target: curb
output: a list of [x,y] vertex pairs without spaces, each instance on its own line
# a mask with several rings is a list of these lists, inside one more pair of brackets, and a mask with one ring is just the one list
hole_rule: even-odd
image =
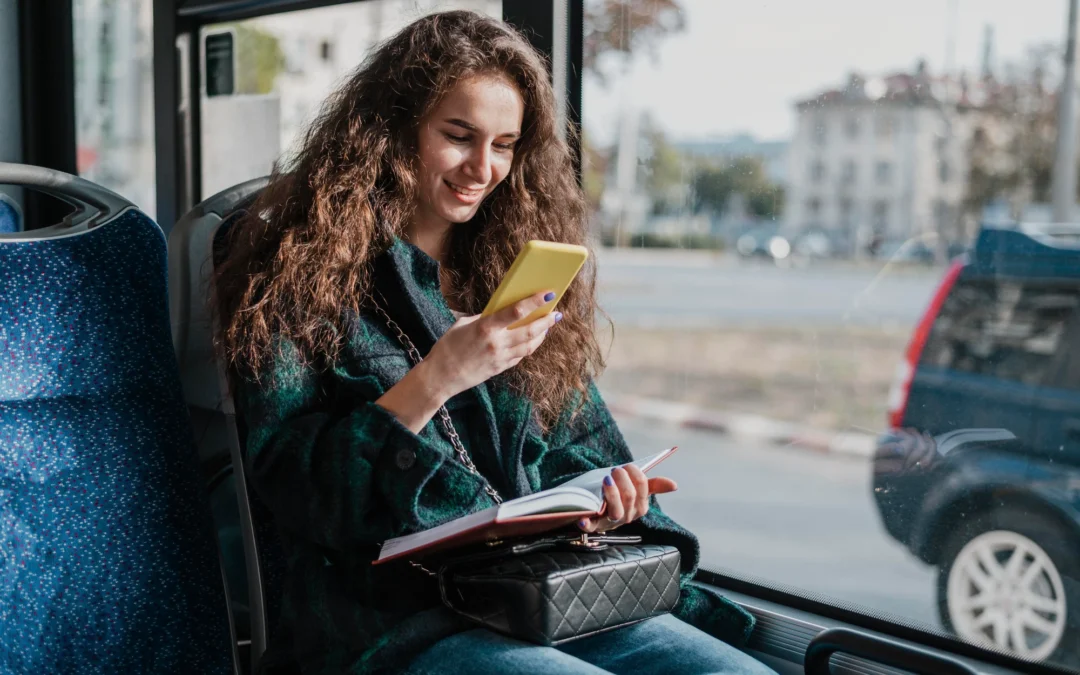
[[872,456],[876,447],[876,436],[860,432],[823,430],[756,415],[712,410],[677,402],[642,397],[605,394],[606,403],[612,413],[669,423],[677,426],[710,431],[735,437],[764,441],[770,444],[822,453],[868,458]]

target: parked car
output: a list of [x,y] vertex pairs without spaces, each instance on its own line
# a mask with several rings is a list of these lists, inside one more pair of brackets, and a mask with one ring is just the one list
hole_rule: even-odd
[[873,494],[886,531],[919,558],[938,568],[937,599],[942,624],[964,639],[991,644],[1027,658],[1080,665],[1080,246],[1075,238],[1080,229],[1059,228],[1056,233],[985,228],[970,253],[952,263],[915,330],[888,400],[891,432],[881,437],[874,461]]

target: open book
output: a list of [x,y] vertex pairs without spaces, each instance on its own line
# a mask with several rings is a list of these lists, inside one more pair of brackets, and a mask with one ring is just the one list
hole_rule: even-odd
[[[515,499],[446,523],[424,531],[387,540],[382,545],[379,558],[372,564],[378,564],[407,555],[416,557],[439,550],[484,541],[542,533],[572,524],[583,518],[600,514],[605,506],[602,490],[604,477],[610,474],[613,466],[590,471],[550,489]],[[678,448],[672,447],[652,456],[631,462],[645,473],[672,454]]]

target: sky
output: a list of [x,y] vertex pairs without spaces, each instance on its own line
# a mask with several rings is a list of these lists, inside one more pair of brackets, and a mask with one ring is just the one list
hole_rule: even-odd
[[669,136],[678,139],[697,139],[747,132],[765,140],[789,138],[794,122],[793,102],[821,90],[841,86],[853,70],[869,75],[912,69],[919,58],[925,58],[932,72],[941,72],[947,65],[949,26],[953,24],[955,68],[979,72],[985,24],[994,26],[994,64],[1022,57],[1028,47],[1049,42],[1063,46],[1065,40],[1068,0],[787,0],[681,0],[686,12],[687,30],[667,38],[658,48],[656,57],[637,55],[627,75],[611,78],[605,87],[587,75],[583,95],[585,131],[601,145],[612,142],[622,109],[639,109],[647,112]]

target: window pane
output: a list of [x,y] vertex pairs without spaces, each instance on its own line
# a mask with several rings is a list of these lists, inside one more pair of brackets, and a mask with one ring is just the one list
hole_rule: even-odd
[[269,174],[275,161],[287,153],[337,84],[360,63],[371,48],[417,18],[436,11],[467,9],[501,18],[501,0],[368,0],[344,5],[279,14],[205,28],[201,35],[230,31],[234,33],[236,57],[236,92],[229,96],[202,96],[202,196],[206,197],[251,178]]
[[885,4],[840,0],[755,2],[587,0],[584,103],[585,176],[598,248],[600,301],[615,325],[607,369],[599,383],[635,453],[678,444],[681,452],[662,468],[681,488],[659,499],[664,510],[699,536],[705,565],[803,590],[955,634],[958,638],[1077,668],[1080,631],[1069,617],[1080,613],[1080,503],[1068,489],[1080,479],[1080,227],[1074,225],[1075,177],[1065,176],[1062,203],[1053,208],[1067,3],[911,1],[901,15]]
[[130,200],[151,216],[156,212],[155,160],[153,106],[152,0],[73,0],[77,163],[79,175],[114,191]]

